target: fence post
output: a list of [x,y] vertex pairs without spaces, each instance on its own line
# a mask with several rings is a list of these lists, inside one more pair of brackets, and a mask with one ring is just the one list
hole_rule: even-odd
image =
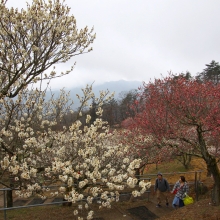
[[7,190],[7,207],[13,207],[13,188],[14,186],[13,181],[13,177],[11,176],[9,177],[10,185],[10,189]]
[[201,181],[201,171],[199,171],[199,181]]
[[198,201],[198,193],[199,195],[198,186],[198,175],[196,174],[198,174],[196,170],[195,172],[195,189],[196,197],[196,201]]
[[195,183],[194,181],[195,185],[195,191],[196,193],[196,188],[197,176],[197,172],[195,170]]
[[[151,189],[149,187],[148,192],[149,190],[148,195],[148,203],[150,201],[150,197]],[[151,180],[151,178],[148,178],[149,183]]]
[[6,196],[7,192],[8,191],[4,190],[4,209],[5,207],[4,212],[4,220],[8,219],[7,218],[6,207]]

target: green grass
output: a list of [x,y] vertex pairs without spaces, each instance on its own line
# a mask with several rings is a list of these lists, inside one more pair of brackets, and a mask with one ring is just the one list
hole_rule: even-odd
[[145,178],[149,178],[151,179],[151,183],[154,184],[155,180],[157,177],[156,173],[161,172],[166,179],[167,179],[169,183],[173,184],[179,179],[180,173],[186,177],[187,181],[190,180],[194,179],[194,175],[196,175],[192,172],[193,173],[189,173],[187,172],[192,171],[192,166],[190,166],[189,170],[185,169],[185,167],[177,160],[171,160],[173,161],[166,162],[159,164],[158,163],[156,167],[156,164],[147,165],[147,166],[144,172],[144,176]]
[[186,170],[184,166],[178,161],[177,160],[173,160],[168,163],[163,163],[157,165],[157,167],[154,163],[154,165],[147,165],[147,167],[149,167],[146,171],[145,175],[150,174],[157,174],[158,172],[165,173],[169,173],[182,172],[186,172],[189,170]]

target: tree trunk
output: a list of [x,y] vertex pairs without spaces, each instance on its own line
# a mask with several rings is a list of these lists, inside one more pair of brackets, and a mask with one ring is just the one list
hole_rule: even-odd
[[185,169],[188,170],[191,162],[192,156],[186,153],[182,153],[179,155],[177,155],[177,160],[181,163],[182,163]]
[[217,162],[215,157],[209,154],[205,141],[203,137],[203,133],[200,125],[197,128],[198,136],[198,140],[200,145],[200,149],[204,159],[207,165],[207,170],[212,174],[214,181],[214,186],[212,196],[212,201],[213,205],[220,205],[220,172],[218,167]]
[[207,164],[208,171],[209,169],[213,177],[214,181],[214,185],[212,193],[212,201],[213,205],[218,205],[216,206],[220,205],[220,174],[217,164],[215,157],[214,159],[213,157],[209,164]]
[[207,168],[207,177],[211,177],[211,173],[212,174],[208,167]]
[[8,208],[9,207],[13,207],[13,189],[14,185],[12,181],[13,181],[13,177],[10,176],[9,178],[10,184],[10,189],[12,190],[7,190],[7,195],[6,193],[7,197],[7,204],[6,202]]

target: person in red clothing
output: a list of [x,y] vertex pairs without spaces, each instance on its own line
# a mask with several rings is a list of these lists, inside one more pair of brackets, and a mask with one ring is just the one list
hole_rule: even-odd
[[189,190],[189,186],[186,181],[184,176],[180,176],[180,178],[175,184],[172,191],[171,192],[171,193],[175,193],[173,192],[176,191],[176,193],[172,203],[172,206],[175,208],[179,207],[183,207],[184,206],[183,199],[185,196],[185,194],[188,194]]
[[155,182],[154,188],[155,194],[156,192],[157,202],[157,206],[155,207],[161,207],[161,200],[164,199],[166,203],[166,206],[169,206],[168,197],[168,192],[170,192],[170,187],[168,182],[164,177],[163,179],[163,175],[160,173],[158,173],[157,176],[157,178]]

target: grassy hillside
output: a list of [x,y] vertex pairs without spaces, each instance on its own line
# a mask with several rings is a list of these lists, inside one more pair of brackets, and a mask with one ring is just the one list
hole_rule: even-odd
[[144,175],[145,177],[149,177],[152,179],[152,183],[154,183],[156,176],[157,172],[161,172],[166,179],[172,184],[176,182],[179,178],[180,174],[185,176],[187,181],[194,181],[195,179],[195,171],[201,171],[197,173],[197,178],[200,178],[201,182],[205,180],[207,176],[207,171],[205,161],[199,158],[193,158],[191,162],[190,167],[187,171],[182,164],[177,160],[170,161],[169,163],[165,162],[157,165],[157,167],[155,164],[151,165],[147,165],[146,170],[145,168]]

